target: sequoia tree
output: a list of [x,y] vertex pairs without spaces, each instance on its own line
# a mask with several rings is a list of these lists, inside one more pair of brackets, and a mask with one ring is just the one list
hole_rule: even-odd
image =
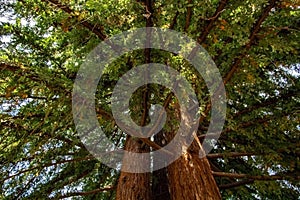
[[[0,171],[1,199],[61,199],[71,197],[75,199],[140,199],[144,200],[217,199],[297,199],[300,195],[300,145],[299,141],[300,119],[300,62],[299,58],[300,24],[299,2],[295,0],[256,0],[252,1],[214,0],[197,1],[193,0],[148,0],[144,1],[124,0],[115,1],[95,0],[9,0],[1,2],[0,31],[1,35],[0,46],[0,160],[1,166]],[[180,125],[181,107],[179,100],[170,89],[158,84],[147,84],[139,88],[133,93],[129,103],[131,119],[139,126],[149,125],[153,104],[159,104],[166,110],[167,116],[164,126],[155,136],[147,138],[134,137],[118,125],[112,113],[111,102],[112,93],[119,79],[128,71],[144,64],[157,63],[166,65],[177,71],[189,82],[197,97],[199,121],[192,143],[174,162],[160,169],[143,173],[133,173],[122,170],[122,166],[116,169],[108,167],[91,153],[78,135],[72,112],[72,92],[78,71],[90,52],[102,42],[121,32],[142,27],[158,27],[179,32],[196,41],[207,51],[222,76],[226,94],[226,120],[220,136],[211,151],[205,157],[203,150],[204,139],[214,135],[208,132],[212,115],[212,98],[203,78],[186,59],[175,53],[149,48],[135,50],[122,55],[107,66],[98,84],[95,96],[95,110],[99,124],[105,134],[118,148],[137,153],[153,152],[162,148],[173,140]],[[136,166],[142,163],[132,163],[124,157],[123,164]],[[155,165],[155,160],[148,159],[149,169]],[[76,102],[84,104],[84,100]]]

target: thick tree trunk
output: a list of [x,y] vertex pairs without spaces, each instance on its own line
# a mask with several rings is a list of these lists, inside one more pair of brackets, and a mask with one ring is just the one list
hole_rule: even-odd
[[[167,168],[162,168],[152,173],[152,193],[153,197],[152,200],[170,200],[169,186],[167,174]],[[163,134],[165,132],[164,131],[162,131],[160,132],[154,136],[154,142],[162,147],[166,144],[163,142],[164,138]],[[154,157],[153,163],[154,169],[156,163],[155,159]]]
[[166,167],[161,169],[153,172],[152,183],[152,192],[153,196],[152,200],[170,200],[169,186],[168,182],[167,171]]
[[173,163],[167,167],[168,171],[168,175],[170,191],[172,200],[216,200],[221,199],[220,193],[211,171],[209,163],[206,157],[200,158],[198,153],[200,148],[196,142],[193,142],[191,146],[188,151]]
[[[150,174],[151,173],[133,173],[121,172],[121,174],[118,182],[116,198],[118,200],[150,200],[151,198]],[[149,152],[149,147],[143,144],[140,140],[130,137],[128,137],[125,145],[125,149],[128,151],[141,153],[142,152]],[[145,163],[134,163],[134,161],[126,159],[126,157],[124,157],[123,163],[123,167],[125,165],[134,167],[134,166],[138,168],[139,164],[144,166]],[[145,162],[148,162],[150,168],[150,164],[149,160],[145,159]]]

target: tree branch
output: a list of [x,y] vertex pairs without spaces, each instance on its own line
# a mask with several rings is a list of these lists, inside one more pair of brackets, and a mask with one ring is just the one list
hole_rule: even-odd
[[225,177],[241,179],[248,178],[246,179],[259,180],[263,181],[266,180],[288,180],[292,179],[296,180],[300,180],[300,176],[296,175],[294,176],[288,175],[290,174],[282,175],[254,175],[242,174],[234,173],[220,172],[216,172],[212,171],[212,173],[214,176],[221,177]]
[[[261,27],[262,24],[269,14],[269,13],[273,7],[274,8],[276,4],[276,0],[271,0],[268,5],[259,18],[253,26],[251,30],[252,30],[250,35],[248,39],[249,39],[248,43],[244,45],[243,49],[245,49],[245,52],[249,50],[252,45],[254,44],[256,35],[260,31]],[[234,60],[234,63],[230,70],[227,74],[224,79],[224,86],[230,80],[240,64],[242,60],[246,55],[242,53],[241,53],[239,57]]]
[[169,27],[169,29],[174,29],[175,24],[176,24],[179,13],[177,10],[176,12]]
[[[147,119],[148,114],[149,112],[148,105],[149,93],[149,89],[148,85],[145,85],[145,90],[143,94],[143,112],[141,120],[141,126],[145,126]],[[145,14],[146,22],[146,27],[152,27],[153,25],[153,19],[152,21],[153,14],[152,1],[150,0],[146,0],[145,5],[146,16]],[[151,50],[150,48],[146,48],[144,49],[145,63],[151,63]],[[150,46],[151,38],[151,30],[146,29],[146,42],[145,46]],[[146,70],[144,75],[145,80],[149,79],[148,78],[148,70]]]
[[[197,39],[197,43],[201,45],[206,39],[208,35],[214,26],[214,24],[217,19],[221,13],[221,12],[225,7],[228,1],[229,0],[221,0],[214,14],[210,19],[208,24],[206,25],[204,30],[203,30],[201,34]],[[198,50],[200,48],[197,46],[194,48],[193,48],[188,57],[188,59],[193,59],[193,58]]]
[[232,152],[228,153],[218,153],[208,154],[207,157],[208,158],[214,159],[219,158],[236,157],[247,156],[257,155],[257,153],[251,152]]
[[214,25],[214,24],[222,12],[226,5],[228,1],[229,0],[220,0],[220,2],[215,12],[212,17],[208,18],[209,22],[205,28],[202,32],[198,39],[197,40],[198,43],[201,44],[206,40],[206,38],[212,29]]
[[[188,8],[187,6],[187,12],[185,25],[184,30],[184,32],[188,32],[187,31],[190,25],[191,19],[193,13],[192,8],[190,5]],[[188,0],[188,5],[192,3],[192,0]]]
[[13,72],[15,72],[21,70],[25,70],[25,68],[22,68],[16,65],[13,65],[5,63],[1,62],[3,63],[0,63],[0,70],[2,71],[7,70]]
[[[223,153],[217,153],[207,154],[207,158],[213,159],[220,158],[227,158],[231,157],[231,158],[235,157],[248,156],[259,156],[270,155],[270,152],[265,153],[263,152],[230,152],[226,153],[227,152]],[[274,149],[274,154],[286,153],[288,154],[292,152],[299,156],[300,154],[295,150],[294,149],[295,147],[291,148],[282,148],[275,150]]]
[[85,196],[98,193],[108,191],[115,190],[116,188],[116,186],[107,186],[109,187],[101,188],[85,192],[79,192],[69,193],[55,198],[62,199],[74,196]]
[[[240,123],[236,128],[227,128],[222,131],[221,135],[221,137],[219,133],[214,133],[202,134],[198,135],[199,139],[205,139],[203,138],[213,139],[217,137],[219,137],[219,139],[221,139],[225,137],[224,135],[229,132],[238,130],[239,128],[243,128],[243,129],[251,127],[251,126],[260,125],[266,122],[270,121],[274,119],[278,119],[289,115],[291,114],[288,112],[281,112],[280,115],[276,115],[264,116],[263,118],[255,119],[251,121],[247,121],[241,122]],[[201,127],[201,130],[207,131],[207,128]],[[203,121],[203,117],[201,117],[200,120]]]
[[[22,64],[18,63],[13,64],[7,63],[0,63],[0,69],[4,71],[5,70],[7,70],[15,73],[14,75],[23,76],[24,76],[32,81],[37,82],[41,84],[43,84],[49,89],[55,92],[59,91],[62,92],[66,93],[70,93],[70,91],[66,89],[66,87],[57,82],[54,85],[51,78],[51,81],[47,79],[41,79],[37,73],[33,70],[29,70],[31,69],[27,66],[23,66]],[[58,77],[60,76],[55,72],[52,71],[53,76]],[[19,74],[17,74],[18,71]],[[63,91],[60,90],[62,89]]]
[[228,189],[241,186],[243,185],[250,184],[254,183],[254,180],[250,179],[248,180],[244,180],[231,183],[227,184],[219,185],[219,189]]
[[60,184],[60,188],[64,188],[64,186],[69,185],[70,185],[75,182],[85,177],[91,173],[92,172],[88,169],[85,169],[83,172],[78,175],[75,175],[75,177],[69,178],[66,182],[66,180],[65,176],[61,176],[56,179],[55,182],[53,181],[55,184],[53,184],[47,191],[47,194],[50,195],[51,193],[55,188],[55,186],[52,186],[55,185],[60,181],[63,180],[64,182]]
[[246,113],[248,113],[259,108],[260,108],[276,104],[277,103],[281,100],[283,100],[283,101],[290,98],[291,97],[299,94],[296,91],[290,90],[285,93],[280,95],[280,96],[272,98],[270,98],[260,103],[255,104],[250,107],[240,111],[237,113],[236,113],[234,117],[238,117]]
[[[98,28],[94,25],[86,21],[78,21],[79,23],[91,31],[95,34],[102,40],[104,41],[107,37],[103,32],[102,30]],[[60,9],[71,15],[74,15],[74,11],[70,8],[68,6],[64,5],[57,0],[42,0],[42,1],[50,3],[54,5]]]
[[12,178],[20,175],[27,172],[32,171],[36,169],[44,168],[47,167],[54,166],[67,163],[81,161],[95,159],[93,156],[89,156],[82,158],[78,158],[67,160],[60,161],[53,163],[48,163],[41,166],[38,166],[26,169],[27,170],[23,170],[13,175],[6,177],[1,180],[0,180],[1,182]]

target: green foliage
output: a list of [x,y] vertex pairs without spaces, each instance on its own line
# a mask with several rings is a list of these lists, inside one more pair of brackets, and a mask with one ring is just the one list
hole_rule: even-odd
[[[144,27],[147,14],[143,2],[131,0],[108,1],[100,0],[18,0],[1,2],[0,7],[1,14],[0,21],[0,165],[0,199],[39,199],[71,197],[75,199],[114,199],[116,190],[110,189],[100,191],[99,188],[115,187],[120,173],[103,165],[91,156],[77,136],[72,117],[71,94],[76,73],[86,56],[102,39],[95,30],[102,32],[107,37],[132,28]],[[224,187],[237,181],[243,181],[239,178],[215,177],[224,199],[297,199],[299,195],[300,160],[299,156],[300,106],[300,62],[299,58],[300,22],[299,2],[291,0],[282,0],[266,13],[264,13],[270,3],[265,0],[228,1],[224,9],[213,16],[221,1],[211,0],[189,2],[185,0],[167,0],[165,1],[153,1],[153,18],[154,26],[168,28],[183,32],[195,40],[209,32],[200,43],[211,55],[225,80],[233,66],[238,63],[233,76],[226,81],[226,89],[228,104],[226,123],[222,135],[212,153],[225,153],[219,159],[210,158],[210,161],[218,170],[249,175],[246,179],[251,181],[236,187]],[[109,138],[120,148],[124,146],[126,134],[116,126],[111,114],[110,99],[113,89],[119,78],[131,68],[145,63],[145,51],[139,50],[127,54],[114,61],[106,70],[98,86],[96,97],[96,107],[99,123]],[[202,78],[187,62],[178,56],[159,50],[151,50],[151,62],[169,65],[186,77],[194,88],[200,103],[200,114],[208,116],[199,126],[199,137],[206,132],[209,122],[209,113],[205,113],[205,107],[210,101],[209,94]],[[130,113],[135,122],[140,123],[143,110],[143,87],[135,92],[130,101]],[[167,123],[164,128],[167,132],[176,130],[178,126],[178,100],[173,97],[169,103]],[[149,103],[163,104],[170,90],[158,85],[149,85]],[[231,157],[231,152],[244,152],[252,155]],[[187,9],[193,9],[191,20],[187,18]],[[280,180],[267,179],[275,174]],[[256,25],[264,14],[267,14],[260,24]],[[189,28],[185,30],[186,21],[190,21]],[[264,176],[263,180],[256,180],[258,176]],[[84,23],[90,23],[91,29]]]

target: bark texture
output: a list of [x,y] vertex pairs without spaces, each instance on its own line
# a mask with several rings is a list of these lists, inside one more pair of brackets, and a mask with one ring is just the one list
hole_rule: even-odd
[[[118,200],[150,200],[151,198],[150,173],[133,173],[121,172],[120,177],[118,182],[116,198]],[[128,137],[125,145],[125,149],[128,151],[141,153],[142,152],[149,152],[149,147],[148,147],[139,140],[131,137]],[[126,165],[138,167],[140,166],[144,166],[145,163],[134,163],[134,161],[130,160],[129,160],[125,157],[124,156],[123,165],[123,166]],[[148,159],[146,157],[144,162],[149,163],[149,167],[150,167],[150,163]]]
[[[217,185],[214,178],[207,157],[200,158],[198,154],[205,155],[199,140],[196,138],[188,148],[185,148],[186,150],[182,152],[182,156],[175,161],[167,167],[167,173],[169,185],[170,195],[172,200],[220,200],[221,196]],[[186,126],[190,125],[191,129],[186,129],[186,131],[192,131],[195,124],[190,124],[193,120],[189,118],[191,116],[185,114],[185,112],[181,113],[177,112],[177,118],[180,119],[181,114],[184,119],[190,119],[186,121]],[[174,131],[164,134],[165,138],[168,143],[171,141],[176,134]],[[187,147],[187,144],[181,142],[180,147]],[[177,130],[176,127],[172,127],[172,130]],[[196,133],[192,134],[197,138]],[[176,110],[179,110],[178,106]]]
[[167,167],[168,171],[168,175],[170,191],[172,200],[216,200],[221,199],[220,193],[211,171],[209,163],[206,157],[200,158],[198,153],[195,153],[195,149],[199,151],[200,146],[194,141],[191,147],[192,151],[188,151],[173,163]]
[[[159,170],[154,171],[152,175],[152,192],[153,196],[152,200],[170,200],[169,186],[167,174],[167,169],[166,167]],[[159,133],[154,136],[154,142],[162,147],[165,145],[164,138],[163,133],[164,135],[164,131],[160,131]],[[154,157],[153,164],[154,166],[156,163]]]
[[152,192],[153,196],[152,200],[170,200],[169,186],[168,182],[167,171],[166,167],[161,169],[153,172],[152,187]]

